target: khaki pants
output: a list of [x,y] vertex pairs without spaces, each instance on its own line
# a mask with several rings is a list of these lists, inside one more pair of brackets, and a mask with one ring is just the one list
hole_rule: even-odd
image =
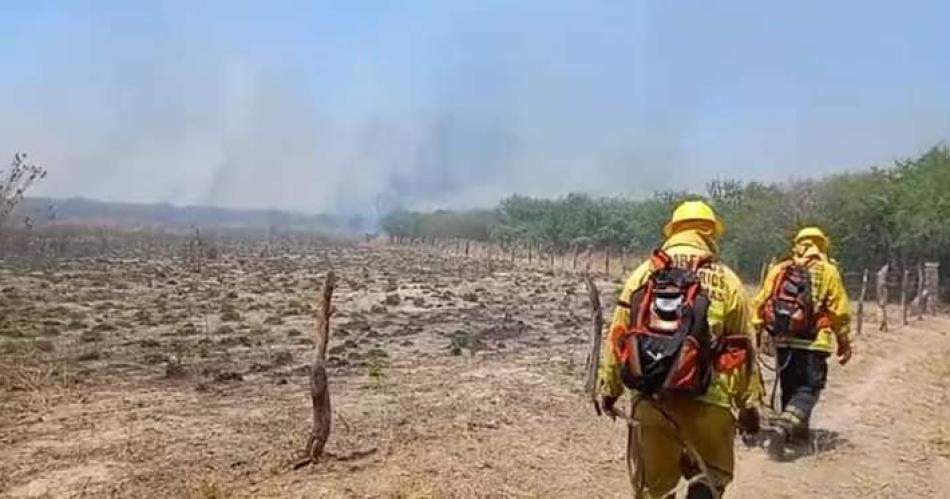
[[[637,472],[644,486],[641,494],[637,496],[645,499],[662,498],[673,492],[682,477],[695,475],[696,470],[683,470],[681,461],[684,451],[681,439],[688,441],[702,458],[709,472],[709,479],[722,491],[732,481],[734,466],[734,439],[736,431],[734,417],[729,409],[690,399],[676,399],[657,402],[646,400],[640,401],[636,407],[634,419],[640,422],[637,458]],[[667,418],[659,412],[654,404],[658,404],[667,415],[679,425],[680,435]]]

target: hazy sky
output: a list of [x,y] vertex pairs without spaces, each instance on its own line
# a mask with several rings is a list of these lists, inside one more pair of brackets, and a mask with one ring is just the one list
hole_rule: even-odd
[[511,192],[551,196],[571,191],[641,195],[659,188],[698,188],[714,176],[771,179],[808,176],[877,164],[912,155],[950,137],[950,6],[943,2],[804,1],[788,2],[467,1],[193,2],[6,0],[0,3],[0,155],[26,150],[51,171],[35,194],[119,200],[331,211],[371,211],[375,208],[489,205]]

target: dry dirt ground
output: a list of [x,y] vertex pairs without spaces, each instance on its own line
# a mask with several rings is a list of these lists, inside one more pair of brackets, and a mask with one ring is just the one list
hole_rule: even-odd
[[[54,269],[30,272],[8,266],[0,274],[0,495],[10,497],[629,497],[623,458],[624,427],[596,416],[581,392],[589,313],[586,290],[577,276],[496,263],[490,272],[483,263],[403,248],[329,247],[275,257],[251,253],[225,253],[197,264],[173,257],[62,260]],[[775,463],[760,449],[739,447],[739,470],[730,497],[950,497],[950,319],[928,318],[889,333],[870,331],[856,341],[856,360],[846,368],[832,367],[829,387],[816,414],[816,448],[791,462]],[[307,382],[314,300],[323,273],[332,267],[340,276],[330,353],[334,428],[323,463],[294,472],[289,468],[305,443],[310,418]],[[605,305],[612,304],[619,282],[600,281]]]

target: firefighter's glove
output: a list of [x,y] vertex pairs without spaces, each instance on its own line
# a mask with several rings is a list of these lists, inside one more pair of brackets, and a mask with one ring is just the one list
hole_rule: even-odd
[[841,365],[845,365],[851,360],[852,354],[851,342],[849,338],[840,338],[840,336],[837,340],[837,354],[838,360]]
[[601,399],[601,408],[604,414],[608,415],[611,419],[615,419],[616,417],[614,406],[618,398],[619,397],[607,395],[603,395]]
[[755,435],[761,430],[760,419],[760,414],[756,408],[746,408],[740,410],[738,415],[737,424],[740,431],[743,435]]

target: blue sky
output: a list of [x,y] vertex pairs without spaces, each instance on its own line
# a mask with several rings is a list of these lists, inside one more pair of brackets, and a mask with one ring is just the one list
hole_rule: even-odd
[[401,205],[415,207],[490,205],[511,192],[550,196],[575,191],[642,196],[655,189],[698,189],[715,176],[778,180],[888,164],[950,138],[950,37],[941,23],[950,18],[950,7],[939,2],[495,2],[368,2],[104,1],[43,2],[10,0],[0,3],[0,108],[6,118],[0,126],[0,152],[27,151],[52,172],[37,194],[322,211],[364,211]]

